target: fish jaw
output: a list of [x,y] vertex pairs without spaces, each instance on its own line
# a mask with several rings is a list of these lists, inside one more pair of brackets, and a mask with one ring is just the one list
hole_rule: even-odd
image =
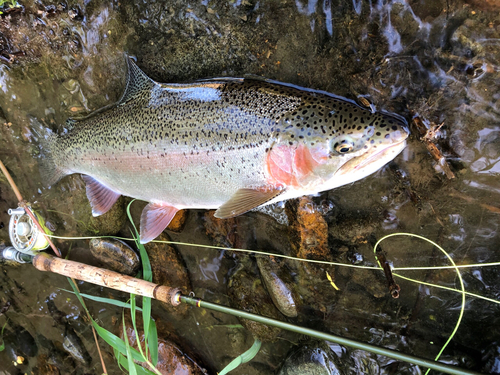
[[361,156],[353,158],[341,166],[336,172],[332,178],[336,180],[341,178],[345,184],[353,182],[363,178],[375,172],[394,159],[406,146],[406,139],[397,143],[395,143],[376,152],[367,153]]

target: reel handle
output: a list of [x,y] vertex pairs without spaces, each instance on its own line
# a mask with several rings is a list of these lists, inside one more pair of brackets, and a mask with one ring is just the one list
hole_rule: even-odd
[[181,294],[181,289],[156,284],[143,280],[124,275],[113,271],[96,267],[73,261],[63,259],[44,253],[38,253],[33,259],[32,263],[38,270],[52,272],[79,280],[103,286],[117,290],[153,298],[177,307],[180,303],[179,298]]

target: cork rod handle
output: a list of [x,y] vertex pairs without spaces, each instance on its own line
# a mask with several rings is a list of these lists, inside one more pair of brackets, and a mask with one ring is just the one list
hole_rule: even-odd
[[180,289],[156,284],[143,280],[124,275],[113,271],[92,266],[77,262],[54,257],[45,253],[39,253],[33,259],[33,264],[38,270],[51,272],[117,290],[153,298],[170,304],[176,306],[180,304],[178,296],[180,293]]

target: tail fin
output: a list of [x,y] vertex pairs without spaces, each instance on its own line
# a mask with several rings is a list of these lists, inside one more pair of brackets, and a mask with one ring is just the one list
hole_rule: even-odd
[[68,173],[65,169],[58,165],[56,157],[57,155],[57,140],[58,136],[49,129],[44,127],[41,123],[34,118],[31,118],[30,121],[32,130],[38,139],[39,145],[39,169],[44,185],[49,186],[53,185]]

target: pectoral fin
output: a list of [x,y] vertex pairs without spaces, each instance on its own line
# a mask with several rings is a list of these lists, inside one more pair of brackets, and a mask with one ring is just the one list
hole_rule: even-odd
[[140,240],[141,244],[147,243],[157,237],[168,225],[174,217],[178,209],[172,206],[155,203],[149,203],[143,210],[140,221]]
[[217,218],[225,219],[240,215],[257,207],[268,202],[284,192],[284,188],[280,186],[274,187],[265,187],[257,189],[239,189],[228,201],[218,208],[214,215]]
[[92,209],[92,213],[94,217],[101,215],[105,213],[110,209],[120,196],[121,194],[115,192],[108,188],[92,177],[87,175],[81,175],[86,185],[86,194],[89,201]]

